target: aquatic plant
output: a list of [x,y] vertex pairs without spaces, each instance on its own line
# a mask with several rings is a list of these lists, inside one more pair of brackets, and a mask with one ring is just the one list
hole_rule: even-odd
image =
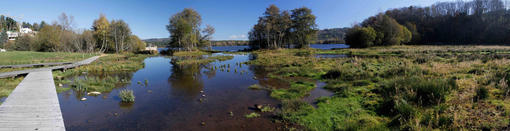
[[247,118],[253,118],[260,117],[260,114],[253,112],[244,116]]
[[252,89],[261,89],[262,87],[261,86],[257,84],[252,84],[254,85],[251,85],[247,88]]
[[261,112],[272,112],[276,109],[275,108],[268,105],[266,106],[264,106],[261,110]]
[[124,89],[119,92],[119,97],[120,97],[122,102],[126,102],[128,103],[133,102],[135,101],[135,97],[133,93],[133,90],[128,89]]

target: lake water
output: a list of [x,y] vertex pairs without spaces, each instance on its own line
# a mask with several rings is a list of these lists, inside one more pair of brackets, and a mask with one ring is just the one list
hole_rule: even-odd
[[[220,62],[214,62],[207,65],[179,66],[171,63],[172,58],[160,56],[144,59],[145,67],[133,73],[116,74],[124,79],[131,79],[131,83],[119,87],[108,93],[104,93],[98,96],[87,96],[72,90],[58,94],[66,128],[70,130],[281,130],[286,126],[272,121],[275,116],[271,113],[263,113],[259,112],[262,116],[258,118],[246,118],[245,115],[255,111],[254,104],[267,104],[277,107],[280,102],[270,97],[268,91],[247,89],[250,85],[259,84],[263,86],[280,87],[289,86],[282,82],[265,77],[267,72],[259,68],[239,63],[245,62],[250,59],[250,55],[234,55],[233,59]],[[118,95],[120,89],[133,89],[136,99],[134,104],[122,104]],[[229,64],[229,72],[212,68]],[[144,83],[146,79],[148,83],[147,87],[137,82]],[[87,97],[87,101],[79,101],[83,97]]]
[[346,48],[349,48],[349,46],[345,44],[310,44],[311,49],[312,48],[319,49],[329,50],[334,49]]
[[[234,52],[248,49],[251,48],[247,45],[241,45],[237,46],[213,46],[212,49],[217,51]],[[328,50],[335,49],[345,48],[349,48],[349,46],[345,44],[310,44],[311,49],[312,48]],[[163,49],[167,49],[165,48],[159,48],[161,49],[160,52]]]
[[246,45],[242,45],[238,46],[213,46],[212,48],[213,50],[222,51],[233,52],[242,50],[249,49],[250,47]]

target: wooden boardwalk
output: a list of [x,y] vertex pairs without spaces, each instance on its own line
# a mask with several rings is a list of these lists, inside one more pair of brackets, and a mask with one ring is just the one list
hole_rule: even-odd
[[14,65],[0,65],[0,68],[24,68],[28,67],[41,66],[52,66],[57,65],[72,64],[71,62],[60,62],[56,63],[44,63],[34,64],[30,64]]
[[95,56],[85,60],[66,65],[18,71],[0,73],[0,78],[11,77],[24,74],[28,74],[25,78],[14,90],[7,98],[4,103],[0,105],[0,131],[24,130],[35,130],[60,131],[65,130],[63,119],[60,108],[52,73],[52,70],[59,69],[64,69],[74,68],[83,65],[89,64],[98,59],[101,56]]
[[94,61],[98,59],[101,56],[96,56],[89,58],[82,61],[81,61],[66,65],[55,66],[51,67],[39,68],[35,69],[31,69],[16,71],[1,73],[0,74],[0,78],[15,77],[19,75],[23,75],[27,74],[31,72],[35,72],[39,71],[48,70],[67,69],[74,68],[79,66],[89,64]]
[[43,70],[29,73],[25,79],[19,84],[0,107],[0,130],[43,130],[54,131],[65,130],[64,124],[52,74],[51,70]]

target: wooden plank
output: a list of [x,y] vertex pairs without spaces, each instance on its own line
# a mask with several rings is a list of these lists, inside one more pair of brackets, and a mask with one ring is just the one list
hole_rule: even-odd
[[72,64],[72,62],[60,62],[56,63],[46,63],[30,64],[14,65],[0,65],[0,68],[24,68],[38,66],[52,66],[57,65]]
[[40,71],[45,70],[49,70],[66,69],[74,68],[76,67],[89,64],[98,59],[101,56],[96,56],[80,61],[76,62],[71,64],[58,66],[49,67],[33,69],[29,69],[25,70],[8,72],[2,73],[0,73],[0,78],[16,77],[16,76],[20,75],[24,75],[29,73],[32,72]]
[[0,107],[0,130],[39,130],[58,131],[65,130],[65,128],[57,95],[51,70],[43,70],[31,72],[26,77],[14,90]]

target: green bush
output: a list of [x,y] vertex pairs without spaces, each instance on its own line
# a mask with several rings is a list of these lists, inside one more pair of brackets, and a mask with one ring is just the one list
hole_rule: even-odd
[[371,27],[362,27],[356,26],[346,32],[346,36],[345,40],[348,45],[352,48],[366,48],[374,45],[374,40],[375,40],[377,36],[377,32]]

